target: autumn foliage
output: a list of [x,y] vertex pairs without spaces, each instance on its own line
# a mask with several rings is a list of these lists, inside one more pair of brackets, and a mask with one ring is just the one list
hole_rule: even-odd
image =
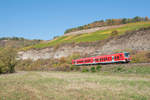
[[109,26],[114,25],[118,25],[130,23],[137,22],[145,21],[149,21],[150,20],[147,16],[145,17],[141,17],[137,16],[133,18],[129,18],[115,19],[108,19],[104,20],[96,21],[90,24],[85,25],[74,28],[67,29],[64,33],[66,34],[67,33],[73,32],[81,30],[94,28],[98,27]]

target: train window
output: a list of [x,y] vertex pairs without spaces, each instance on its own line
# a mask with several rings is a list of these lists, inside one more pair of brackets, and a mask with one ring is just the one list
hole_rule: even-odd
[[100,60],[97,58],[94,60],[98,62]]
[[90,62],[90,60],[88,59],[86,60],[84,61],[86,62]]
[[107,56],[106,59],[107,61]]
[[117,56],[117,59],[119,59],[119,56]]
[[116,60],[116,55],[115,58]]
[[125,53],[125,57],[129,57],[129,53]]

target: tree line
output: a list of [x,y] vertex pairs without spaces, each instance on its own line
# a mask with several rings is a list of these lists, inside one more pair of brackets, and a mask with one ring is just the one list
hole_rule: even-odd
[[130,23],[137,22],[146,21],[150,21],[150,20],[147,16],[145,17],[141,17],[137,16],[133,18],[129,18],[115,19],[108,19],[104,20],[96,21],[92,23],[85,25],[74,28],[67,29],[64,33],[64,34],[77,31],[87,29],[95,28],[96,27],[100,27],[113,25],[117,25]]

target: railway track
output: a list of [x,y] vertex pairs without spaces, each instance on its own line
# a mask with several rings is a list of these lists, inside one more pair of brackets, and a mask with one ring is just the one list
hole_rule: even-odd
[[139,65],[150,65],[150,63],[123,63],[121,64],[106,64],[103,66],[115,66],[122,65],[129,66],[136,65],[134,66]]

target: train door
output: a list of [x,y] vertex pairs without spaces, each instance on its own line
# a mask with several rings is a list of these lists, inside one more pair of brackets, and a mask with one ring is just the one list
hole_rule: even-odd
[[114,56],[112,56],[112,62],[114,62]]
[[75,61],[75,66],[77,63],[77,61]]
[[95,58],[93,58],[93,63],[95,63]]

